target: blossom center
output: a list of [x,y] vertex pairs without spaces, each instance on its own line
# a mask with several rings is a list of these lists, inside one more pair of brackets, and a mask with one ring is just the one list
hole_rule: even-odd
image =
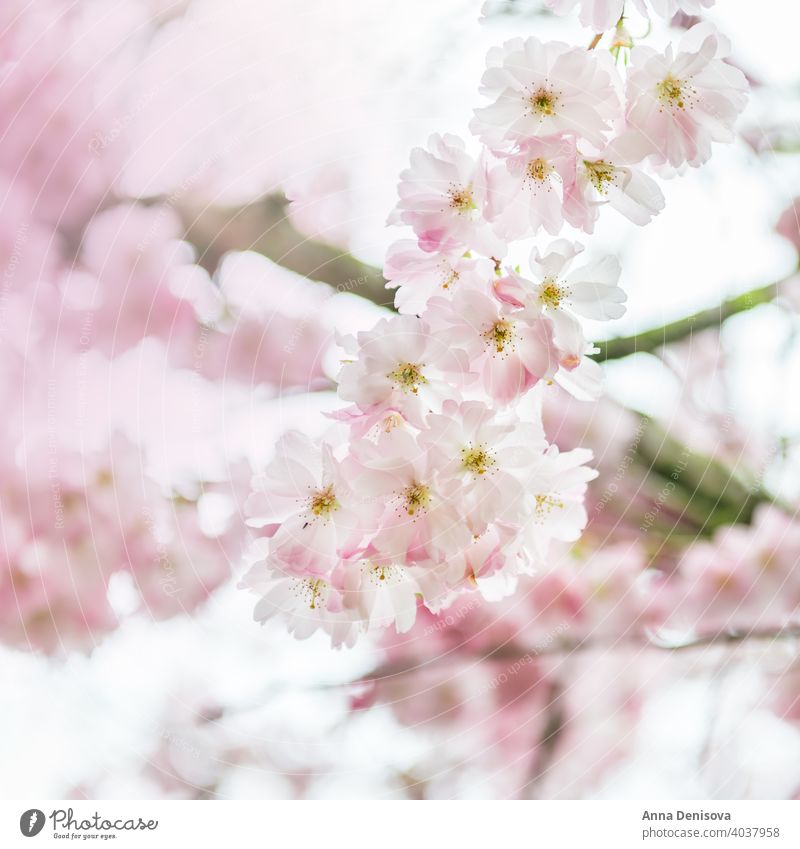
[[408,515],[413,516],[420,510],[424,510],[428,507],[430,500],[430,488],[424,484],[418,482],[414,482],[405,489],[403,493],[403,498],[405,502],[405,508]]
[[676,106],[682,110],[685,106],[686,96],[685,98],[686,82],[675,78],[670,74],[657,84],[658,97],[661,102],[670,106]]
[[335,496],[333,485],[328,486],[315,492],[312,496],[310,502],[310,508],[313,514],[318,517],[322,516],[326,517],[339,508],[339,504]]
[[380,429],[385,433],[390,433],[395,428],[400,426],[405,422],[399,413],[391,413],[385,417],[380,424]]
[[583,163],[586,170],[587,177],[596,190],[601,194],[606,194],[608,190],[608,185],[615,183],[616,173],[617,169],[611,164],[601,159],[594,161],[584,160]]
[[443,279],[441,285],[442,289],[449,289],[452,285],[456,284],[460,277],[460,273],[452,268],[448,268],[447,272],[443,275]]
[[564,503],[560,500],[548,494],[539,494],[534,496],[534,514],[538,519],[542,519],[554,509],[563,509]]
[[399,583],[403,577],[403,570],[399,567],[392,565],[383,565],[369,564],[368,571],[371,582],[378,586],[383,586],[393,583]]
[[484,335],[488,343],[494,346],[498,353],[502,353],[509,344],[513,341],[514,336],[513,323],[505,319],[498,319]]
[[490,468],[496,464],[495,460],[482,444],[463,448],[461,452],[462,456],[462,463],[465,469],[478,475],[484,475]]
[[530,179],[540,182],[544,182],[547,178],[552,170],[552,166],[547,161],[542,158],[537,158],[532,160],[528,163],[526,173]]
[[545,88],[540,88],[531,95],[529,99],[530,106],[534,114],[544,117],[553,115],[558,101],[557,97],[550,91]]
[[405,362],[399,364],[396,369],[386,376],[405,392],[410,392],[417,394],[419,386],[427,383],[427,379],[422,372],[422,365]]
[[559,285],[556,280],[547,277],[544,282],[539,296],[540,300],[543,305],[552,309],[558,309],[564,299],[569,293],[565,287]]
[[452,187],[448,192],[450,199],[450,206],[460,214],[466,213],[477,208],[474,200],[471,186],[466,187]]
[[309,609],[314,610],[321,606],[325,606],[328,595],[328,585],[324,580],[320,579],[304,578],[306,579],[298,579],[295,584],[294,592]]

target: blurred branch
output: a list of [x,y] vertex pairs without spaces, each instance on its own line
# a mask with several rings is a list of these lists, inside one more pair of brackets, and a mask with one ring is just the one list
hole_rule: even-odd
[[732,524],[749,524],[757,505],[767,502],[775,504],[775,499],[763,486],[759,475],[747,478],[739,465],[731,467],[716,458],[694,452],[678,440],[659,422],[643,416],[644,426],[634,450],[650,478],[666,483],[672,481],[671,488],[676,494],[680,493],[682,509],[687,513],[686,518],[694,522],[696,535],[708,535],[720,526]]
[[[260,253],[278,264],[310,279],[324,282],[341,292],[353,292],[379,305],[392,309],[393,293],[385,289],[385,280],[380,269],[359,260],[345,250],[306,236],[295,227],[287,213],[288,200],[280,194],[271,194],[254,203],[231,209],[208,207],[199,212],[188,208],[181,210],[185,228],[185,238],[198,249],[198,263],[212,274],[226,252],[236,250],[248,250]],[[599,352],[592,357],[599,362],[623,358],[634,353],[651,352],[662,346],[690,337],[693,333],[721,325],[727,318],[775,299],[790,278],[754,289],[715,306],[653,329],[629,336],[596,342]]]
[[664,345],[680,341],[691,336],[696,332],[715,327],[719,327],[724,321],[732,316],[773,300],[780,294],[783,286],[790,278],[786,278],[778,282],[754,289],[733,298],[724,301],[717,306],[700,311],[686,317],[653,329],[629,336],[616,338],[595,343],[600,350],[592,357],[599,362],[623,358],[635,353],[649,353]]
[[[676,652],[715,646],[733,646],[746,643],[765,642],[776,642],[784,640],[800,640],[800,624],[779,628],[756,628],[747,630],[727,629],[700,635],[691,639],[678,642],[637,634],[598,639],[554,641],[546,647],[529,649],[512,642],[508,642],[480,656],[471,656],[467,659],[472,663],[482,661],[527,662],[538,657],[569,655],[573,653],[621,648],[652,649],[659,651]],[[359,679],[355,683],[377,682],[382,679],[429,669],[439,664],[464,660],[464,656],[454,652],[444,652],[425,662],[391,662],[379,667],[372,673]]]
[[338,291],[355,293],[381,306],[392,306],[393,294],[385,289],[385,281],[379,268],[360,261],[347,252],[326,243],[309,238],[295,228],[287,213],[288,202],[282,195],[271,194],[256,202],[234,209],[208,207],[200,211],[187,208],[181,210],[185,228],[185,238],[198,249],[198,263],[212,274],[226,252],[247,250],[258,252],[280,265],[310,279],[327,283]]
[[526,799],[536,799],[536,790],[546,775],[548,770],[555,759],[556,751],[567,725],[567,714],[564,703],[564,687],[557,678],[550,683],[547,699],[547,712],[545,725],[541,735],[534,748],[534,754],[531,764],[528,780],[522,790],[521,796]]

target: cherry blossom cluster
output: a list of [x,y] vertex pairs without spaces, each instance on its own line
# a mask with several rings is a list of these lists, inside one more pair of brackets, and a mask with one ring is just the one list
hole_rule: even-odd
[[73,649],[89,651],[118,626],[123,616],[140,610],[156,621],[194,610],[230,576],[230,562],[239,554],[240,542],[236,527],[212,536],[201,526],[197,501],[215,491],[215,485],[205,485],[205,496],[185,497],[166,494],[153,477],[143,472],[142,450],[118,433],[106,448],[80,451],[63,447],[52,453],[41,444],[20,470],[4,455],[0,499],[3,511],[4,567],[0,574],[0,641],[17,648],[62,655]]
[[[188,440],[191,427],[221,405],[220,383],[306,388],[325,379],[318,355],[331,336],[319,316],[322,288],[251,254],[228,254],[211,280],[185,241],[176,201],[143,203],[126,199],[121,186],[131,148],[127,127],[137,116],[136,76],[123,73],[127,51],[108,51],[120,32],[98,6],[53,0],[10,0],[0,8],[0,393],[3,404],[0,499],[0,642],[19,648],[58,654],[75,649],[90,649],[128,613],[139,611],[158,619],[192,611],[230,576],[230,563],[241,555],[242,523],[200,521],[213,496],[231,513],[238,468],[211,471],[187,460],[173,475],[162,468]],[[287,338],[304,341],[289,348]]]
[[[399,201],[389,221],[412,231],[389,248],[384,269],[400,315],[380,319],[373,329],[339,340],[344,354],[337,393],[349,405],[332,415],[336,423],[321,441],[291,431],[278,444],[274,461],[255,480],[248,508],[253,526],[262,528],[244,584],[261,595],[254,614],[261,621],[283,611],[298,638],[323,629],[335,645],[350,644],[366,629],[393,624],[400,633],[414,625],[418,598],[431,611],[443,610],[464,590],[513,589],[518,577],[543,568],[551,540],[575,541],[588,519],[582,500],[593,475],[588,449],[561,452],[545,439],[540,413],[541,389],[555,382],[585,401],[599,396],[602,377],[580,319],[610,320],[623,315],[625,295],[618,285],[620,267],[614,256],[581,257],[582,245],[561,233],[567,227],[591,235],[601,209],[607,205],[642,226],[664,207],[663,195],[647,169],[667,175],[707,161],[713,142],[731,141],[733,123],[745,104],[745,76],[724,61],[729,45],[711,26],[701,23],[664,52],[634,46],[624,80],[610,54],[532,38],[515,38],[489,52],[481,92],[489,102],[476,110],[470,127],[480,146],[474,155],[456,135],[433,135],[426,148],[415,148],[399,182]],[[537,236],[524,267],[512,261],[522,241]],[[601,16],[605,27],[621,13],[607,10]]]
[[[602,32],[621,23],[625,10],[625,0],[545,0],[547,6],[555,13],[561,15],[569,14],[575,7],[579,7],[579,18],[582,24],[595,30]],[[690,15],[698,15],[714,4],[714,0],[631,0],[631,5],[644,16],[649,15],[651,8],[654,15],[670,21],[675,15],[681,12]]]

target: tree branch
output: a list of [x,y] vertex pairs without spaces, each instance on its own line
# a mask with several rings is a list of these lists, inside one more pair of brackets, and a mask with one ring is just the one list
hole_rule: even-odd
[[626,337],[621,337],[595,343],[600,351],[592,357],[599,362],[623,358],[634,353],[651,352],[662,346],[690,337],[696,332],[720,326],[727,318],[773,300],[780,294],[782,286],[791,278],[787,278],[778,282],[750,290],[743,294],[724,301],[718,305],[656,328]]
[[[181,209],[185,227],[185,238],[199,250],[199,264],[212,273],[225,253],[234,250],[249,250],[258,252],[279,264],[308,278],[326,283],[339,291],[353,292],[381,306],[393,309],[393,293],[385,288],[386,282],[380,269],[359,260],[345,250],[306,236],[296,229],[287,213],[287,200],[281,194],[271,194],[256,202],[234,209],[208,207],[200,212],[187,208]],[[716,306],[638,334],[597,342],[599,352],[592,357],[599,362],[620,359],[635,353],[651,352],[662,346],[690,337],[693,333],[721,325],[727,318],[773,300],[778,296],[790,277],[729,299]]]
[[[482,661],[499,662],[518,662],[537,657],[569,655],[576,652],[614,649],[623,647],[673,652],[677,652],[713,646],[730,646],[754,642],[775,642],[783,640],[800,640],[800,624],[783,628],[729,629],[700,635],[684,642],[665,641],[655,636],[648,639],[645,635],[640,634],[602,639],[566,640],[554,641],[540,648],[529,648],[509,642],[487,652],[480,657],[468,656],[470,664]],[[464,656],[455,652],[444,652],[424,662],[393,662],[385,664],[368,675],[358,679],[355,683],[377,682],[384,678],[427,670],[436,665],[465,660]]]
[[338,291],[355,293],[381,306],[392,307],[393,293],[385,289],[385,280],[379,268],[362,262],[344,250],[306,236],[296,229],[287,213],[287,200],[281,195],[273,194],[253,203],[234,209],[208,207],[199,212],[188,208],[181,209],[185,230],[185,238],[198,249],[198,263],[212,274],[226,252],[236,250],[248,250],[260,253],[276,263],[310,279],[327,283]]
[[525,799],[536,799],[536,791],[554,762],[556,753],[567,725],[567,713],[565,705],[564,687],[556,677],[550,684],[548,689],[546,722],[541,735],[535,747],[528,778],[525,785],[521,789],[521,797]]

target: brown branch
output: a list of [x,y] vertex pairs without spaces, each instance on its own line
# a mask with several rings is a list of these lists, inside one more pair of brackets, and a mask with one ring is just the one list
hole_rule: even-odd
[[[326,283],[339,291],[353,292],[381,306],[392,308],[393,294],[385,288],[386,282],[380,269],[362,261],[340,248],[306,236],[296,229],[287,214],[287,200],[281,195],[273,194],[251,204],[233,209],[209,207],[199,212],[187,207],[181,209],[185,230],[185,238],[198,249],[200,264],[213,274],[225,252],[236,250],[250,250],[258,252],[277,263],[310,279]],[[598,342],[599,352],[592,357],[599,362],[619,359],[635,353],[651,352],[665,345],[679,341],[705,329],[719,326],[729,317],[775,299],[793,276],[775,283],[757,288],[707,309],[656,328],[632,335]]]
[[237,250],[248,250],[258,252],[284,267],[310,279],[327,283],[339,292],[353,292],[381,306],[392,306],[393,294],[385,289],[385,280],[379,268],[360,261],[346,251],[318,240],[309,238],[296,229],[287,213],[287,200],[281,195],[272,194],[254,203],[233,209],[208,207],[199,212],[186,206],[180,210],[184,223],[186,240],[193,244],[199,252],[198,262],[212,274],[226,252]]
[[554,761],[559,742],[563,736],[568,721],[564,703],[564,688],[559,680],[555,679],[550,684],[547,700],[547,715],[544,728],[535,748],[528,780],[521,790],[520,795],[526,799],[534,799],[536,789],[541,783]]
[[793,278],[787,278],[778,282],[754,289],[735,297],[724,301],[714,307],[706,309],[656,328],[626,337],[621,337],[595,343],[600,350],[592,357],[599,362],[622,358],[635,353],[649,353],[665,345],[679,341],[703,330],[720,326],[724,321],[732,316],[773,300],[780,295],[782,287]]
[[468,660],[472,663],[483,661],[496,662],[521,661],[531,657],[570,655],[575,652],[585,652],[599,650],[609,650],[624,647],[671,652],[678,652],[714,646],[732,646],[745,643],[772,642],[790,639],[800,640],[800,624],[783,628],[744,629],[730,629],[707,633],[682,642],[671,642],[660,639],[655,635],[649,639],[641,634],[603,639],[594,639],[554,641],[545,647],[531,649],[511,643],[505,644],[478,657],[472,656],[466,657],[456,652],[442,653],[424,662],[392,662],[383,665],[370,674],[359,679],[355,683],[377,682],[382,679],[427,670],[437,665]]

